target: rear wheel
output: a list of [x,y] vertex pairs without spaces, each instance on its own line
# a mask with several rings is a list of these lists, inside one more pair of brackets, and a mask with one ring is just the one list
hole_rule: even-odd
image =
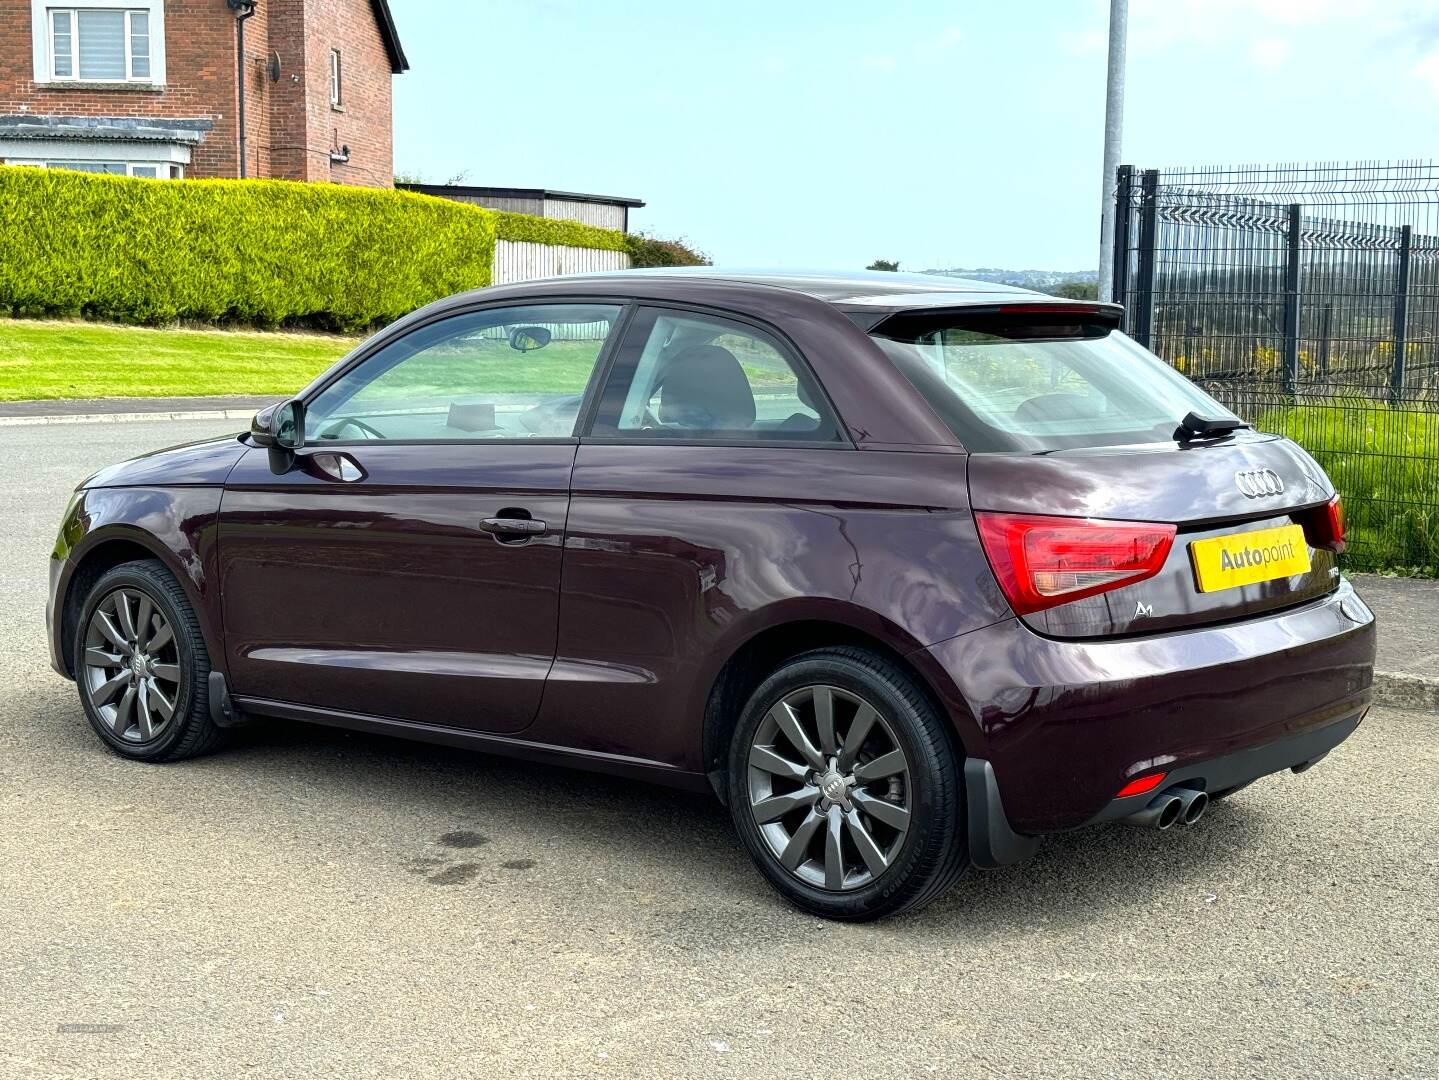
[[959,764],[941,718],[906,673],[878,654],[853,647],[806,653],[787,662],[755,691],[741,716],[730,751],[728,800],[741,839],[764,876],[792,903],[823,917],[857,921],[881,918],[926,904],[949,888],[968,864]]
[[83,709],[97,734],[112,751],[131,759],[157,762],[178,760],[204,754],[220,742],[222,734],[209,715],[208,693],[209,657],[196,617],[179,583],[158,561],[135,561],[111,569],[96,582],[86,600],[75,641],[74,669]]

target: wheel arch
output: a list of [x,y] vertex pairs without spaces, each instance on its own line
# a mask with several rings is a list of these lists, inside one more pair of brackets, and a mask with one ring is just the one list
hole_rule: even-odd
[[950,720],[946,728],[954,736],[956,753],[962,758],[971,753],[979,729],[965,718],[956,718],[944,702],[955,698],[934,681],[943,675],[917,642],[911,644],[897,628],[863,626],[840,615],[836,617],[800,617],[775,620],[756,630],[732,648],[709,686],[703,709],[701,760],[710,785],[722,802],[726,801],[725,760],[733,732],[745,702],[764,679],[790,657],[825,647],[859,647],[877,653],[909,675],[939,715]]
[[112,568],[133,561],[158,561],[176,578],[197,616],[211,657],[218,656],[206,606],[202,602],[190,569],[182,564],[173,551],[151,535],[138,527],[124,524],[112,524],[89,534],[70,555],[70,568],[61,585],[62,591],[57,629],[59,654],[69,677],[74,677],[74,644],[84,603],[95,583]]

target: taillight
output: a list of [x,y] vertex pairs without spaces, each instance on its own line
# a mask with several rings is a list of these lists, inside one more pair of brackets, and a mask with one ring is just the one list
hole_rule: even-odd
[[981,541],[1005,596],[1017,614],[1035,612],[1144,580],[1158,573],[1164,565],[1177,531],[1175,525],[981,512],[975,514]]
[[1303,524],[1307,540],[1311,547],[1339,552],[1344,552],[1346,545],[1346,530],[1344,512],[1340,495],[1336,494],[1324,506],[1314,508],[1303,515]]

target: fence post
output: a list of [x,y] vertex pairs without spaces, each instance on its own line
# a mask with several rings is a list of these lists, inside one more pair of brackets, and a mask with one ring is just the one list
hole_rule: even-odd
[[1321,324],[1321,337],[1318,361],[1318,368],[1321,379],[1327,383],[1329,372],[1330,342],[1332,326],[1333,302],[1326,302],[1324,306]]
[[1144,170],[1141,179],[1140,223],[1135,292],[1137,305],[1131,318],[1133,338],[1147,348],[1151,347],[1155,301],[1154,291],[1157,236],[1157,195],[1159,183],[1159,170]]
[[1287,246],[1283,331],[1284,335],[1283,354],[1283,387],[1285,394],[1293,396],[1299,380],[1299,340],[1302,205],[1297,203],[1288,205]]
[[1395,293],[1393,362],[1391,371],[1390,406],[1397,406],[1403,397],[1406,378],[1407,312],[1412,234],[1412,226],[1406,225],[1401,227],[1398,273]]
[[1114,239],[1112,275],[1112,297],[1114,302],[1125,306],[1126,328],[1129,322],[1128,299],[1131,216],[1134,169],[1133,165],[1121,165],[1117,171],[1115,198]]

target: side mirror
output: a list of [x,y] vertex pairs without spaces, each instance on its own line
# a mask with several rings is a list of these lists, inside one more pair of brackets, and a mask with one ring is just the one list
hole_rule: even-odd
[[276,447],[287,450],[297,450],[302,448],[305,442],[304,403],[298,399],[290,399],[277,406],[271,420],[271,431]]
[[304,444],[304,404],[298,399],[291,399],[259,410],[252,419],[250,430],[251,443],[258,447],[273,449],[294,450],[302,448]]
[[275,445],[271,430],[271,422],[274,414],[279,406],[279,402],[257,411],[252,418],[249,431],[250,440],[253,445],[263,448],[270,448]]
[[509,336],[509,344],[511,348],[521,352],[534,351],[543,348],[550,343],[552,336],[551,331],[542,326],[521,326],[513,329]]

